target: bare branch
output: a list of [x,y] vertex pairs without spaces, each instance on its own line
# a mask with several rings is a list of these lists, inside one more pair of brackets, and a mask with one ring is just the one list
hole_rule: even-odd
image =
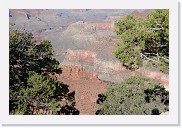
[[158,62],[158,61],[148,58],[147,56],[141,53],[140,52],[140,57],[143,59],[148,60],[154,62]]
[[158,56],[158,54],[154,53],[144,53],[144,55],[154,55],[158,57],[159,58],[163,59],[168,62],[169,62],[169,59],[164,57]]

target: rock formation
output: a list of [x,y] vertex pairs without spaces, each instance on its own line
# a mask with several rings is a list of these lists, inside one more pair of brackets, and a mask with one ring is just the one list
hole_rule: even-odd
[[145,68],[141,68],[133,72],[129,71],[124,67],[122,65],[118,60],[111,60],[109,61],[101,59],[103,58],[98,58],[96,53],[91,51],[79,50],[72,50],[68,49],[64,60],[62,64],[65,65],[69,65],[73,66],[78,65],[76,66],[81,66],[86,69],[97,73],[99,78],[105,81],[111,81],[117,83],[118,83],[124,79],[122,78],[125,78],[132,75],[141,75],[146,76],[150,78],[159,80],[167,89],[168,87],[168,74],[165,74],[159,71],[153,71]]
[[63,73],[55,76],[61,81],[69,85],[71,91],[75,91],[76,102],[76,106],[79,110],[81,114],[95,114],[96,110],[98,109],[98,105],[96,103],[97,95],[105,91],[105,90],[109,85],[108,83],[116,84],[121,82],[124,79],[130,76],[138,75],[142,75],[160,81],[168,90],[169,80],[169,75],[161,72],[157,70],[153,70],[145,68],[144,67],[132,72],[123,67],[121,63],[112,55],[112,51],[113,51],[117,43],[120,42],[120,37],[115,34],[114,29],[114,24],[115,20],[123,19],[124,15],[132,12],[133,15],[142,18],[146,16],[147,11],[119,10],[69,10],[33,10],[11,9],[9,15],[10,21],[16,24],[9,29],[14,29],[27,30],[33,33],[34,39],[35,41],[39,41],[45,39],[51,41],[55,52],[54,57],[60,61],[62,72]]
[[69,85],[69,90],[71,91],[75,91],[75,95],[76,107],[80,112],[81,115],[94,115],[97,110],[99,109],[99,105],[96,102],[98,98],[98,94],[99,94],[105,91],[108,86],[109,85],[99,80],[97,74],[86,70],[82,67],[78,66],[60,66],[63,72],[60,74],[56,74],[56,77],[61,81],[68,85]]

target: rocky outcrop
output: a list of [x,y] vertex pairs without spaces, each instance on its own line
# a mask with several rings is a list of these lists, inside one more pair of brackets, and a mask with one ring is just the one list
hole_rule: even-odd
[[67,65],[76,66],[74,65],[80,66],[88,70],[96,73],[97,75],[98,73],[98,78],[105,81],[109,81],[117,83],[121,82],[124,79],[130,76],[139,75],[145,76],[149,78],[158,80],[166,89],[168,89],[169,81],[168,82],[169,76],[169,75],[156,70],[157,71],[147,69],[145,68],[141,68],[135,71],[132,71],[132,72],[128,70],[124,67],[122,65],[117,59],[109,60],[105,60],[101,58],[98,58],[97,53],[93,52],[94,51],[78,50],[72,50],[68,49],[65,58],[62,64],[63,65]]
[[100,59],[95,56],[97,56],[95,52],[83,50],[72,50],[68,49],[66,53],[65,59],[64,60],[62,64],[67,65],[79,65],[87,67],[90,69],[104,73],[106,73],[113,70],[116,71],[122,71],[124,69],[119,61],[118,62],[106,61]]
[[61,78],[65,79],[78,80],[85,79],[90,80],[94,80],[98,81],[99,79],[98,80],[98,75],[96,73],[88,71],[86,71],[83,67],[79,66],[64,66],[60,65],[61,69],[62,69],[62,73],[58,75],[60,79]]
[[73,65],[81,65],[82,63],[84,64],[93,65],[96,57],[96,54],[94,52],[82,50],[72,50],[68,49],[66,53],[66,56],[64,62],[66,64],[70,63],[68,64]]
[[71,91],[75,91],[75,94],[76,108],[80,111],[80,115],[95,115],[96,111],[99,109],[99,105],[97,104],[98,94],[105,92],[105,91],[108,86],[108,84],[103,82],[99,80],[97,74],[86,70],[83,67],[79,66],[66,66],[60,65],[62,72],[61,74],[56,74],[56,77],[65,84],[69,85],[69,90]]

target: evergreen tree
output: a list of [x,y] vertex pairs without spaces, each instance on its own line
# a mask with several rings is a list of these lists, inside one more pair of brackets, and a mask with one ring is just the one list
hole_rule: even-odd
[[123,65],[127,67],[128,69],[133,70],[137,69],[143,65],[143,60],[145,60],[152,63],[153,65],[158,67],[161,71],[168,72],[169,60],[168,61],[169,53],[169,11],[167,10],[156,10],[151,12],[150,12],[147,17],[146,19],[137,18],[131,15],[127,15],[123,20],[119,20],[115,22],[115,26],[116,26],[115,32],[119,35],[121,39],[121,43],[119,43],[113,53],[123,64]]
[[169,92],[164,89],[159,83],[144,77],[138,76],[133,76],[125,80],[118,85],[117,86],[113,86],[107,89],[106,93],[102,94],[100,94],[97,103],[99,103],[101,107],[101,109],[96,112],[96,114],[101,115],[158,115],[162,112],[168,111],[169,103]]
[[[52,46],[50,41],[45,40],[38,43],[32,42],[32,36],[26,32],[21,32],[17,30],[12,30],[14,31],[10,31],[9,36],[9,78],[10,82],[9,89],[9,101],[10,105],[9,110],[10,114],[35,114],[35,110],[39,112],[37,114],[56,114],[59,108],[61,111],[61,107],[65,107],[62,104],[61,99],[66,99],[65,104],[69,106],[70,105],[75,102],[74,99],[74,95],[71,97],[68,95],[73,94],[69,92],[68,86],[58,81],[55,77],[51,77],[50,74],[58,73],[61,70],[58,68],[59,62],[53,58],[53,51]],[[42,112],[39,111],[42,110]],[[68,113],[71,114],[73,113]]]

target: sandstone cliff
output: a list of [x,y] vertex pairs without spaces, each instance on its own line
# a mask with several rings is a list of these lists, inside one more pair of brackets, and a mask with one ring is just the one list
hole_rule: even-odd
[[129,71],[124,67],[122,65],[117,59],[109,60],[103,60],[103,58],[98,58],[96,53],[91,51],[81,50],[72,50],[68,49],[64,60],[63,63],[60,64],[65,65],[69,65],[74,66],[76,65],[96,73],[97,75],[98,73],[98,78],[105,81],[109,81],[117,83],[121,82],[121,81],[127,77],[135,75],[141,75],[154,79],[158,80],[166,87],[164,88],[168,88],[168,74],[165,74],[159,71],[150,70],[145,68],[141,68],[133,72]]

